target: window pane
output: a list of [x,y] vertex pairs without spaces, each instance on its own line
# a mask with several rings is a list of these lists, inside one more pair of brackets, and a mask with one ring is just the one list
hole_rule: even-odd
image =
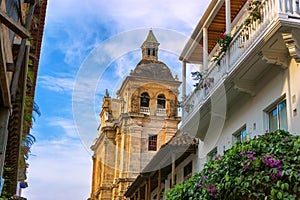
[[287,115],[286,105],[286,101],[284,101],[279,104],[278,105],[279,121],[279,128],[283,130],[287,130],[286,131],[288,130]]
[[271,132],[277,130],[278,130],[278,126],[277,119],[278,119],[277,112],[277,108],[273,109],[269,114],[269,131]]
[[156,151],[157,149],[157,135],[152,135],[154,136],[149,136],[148,141],[148,150],[151,151]]
[[247,139],[246,136],[247,138],[247,133],[246,129],[243,129],[240,134],[240,141],[243,142]]
[[207,154],[207,157],[208,161],[213,160],[215,157],[216,159],[217,153],[217,147],[215,147],[212,151]]

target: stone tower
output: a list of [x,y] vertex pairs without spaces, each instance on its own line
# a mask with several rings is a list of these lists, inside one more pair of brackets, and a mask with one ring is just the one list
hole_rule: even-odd
[[158,60],[158,48],[159,44],[151,29],[145,41],[141,46],[142,52],[142,59],[125,79],[117,93],[117,98],[110,97],[107,91],[103,99],[102,109],[100,114],[101,122],[98,131],[98,136],[94,144],[91,148],[94,152],[93,159],[92,190],[90,199],[95,200],[111,200],[124,199],[123,195],[126,191],[128,187],[147,164],[160,147],[168,141],[177,132],[177,126],[180,121],[180,117],[178,117],[178,89],[180,82],[172,76],[171,72],[167,65]]

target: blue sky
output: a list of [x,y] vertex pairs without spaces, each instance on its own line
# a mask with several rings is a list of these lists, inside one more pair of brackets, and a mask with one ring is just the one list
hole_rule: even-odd
[[36,137],[37,141],[32,148],[32,154],[29,159],[28,178],[29,187],[23,191],[23,195],[31,200],[59,200],[70,199],[75,200],[88,199],[90,192],[92,161],[89,148],[97,134],[97,129],[99,121],[99,113],[103,94],[107,88],[113,97],[123,79],[136,65],[141,58],[140,46],[146,37],[149,29],[152,28],[160,44],[159,58],[170,67],[174,75],[181,75],[181,64],[178,59],[178,55],[182,49],[186,40],[190,35],[208,4],[209,0],[190,0],[186,1],[160,0],[147,1],[143,0],[90,0],[86,1],[68,0],[48,0],[48,6],[46,20],[35,99],[43,115],[36,119],[31,133]]

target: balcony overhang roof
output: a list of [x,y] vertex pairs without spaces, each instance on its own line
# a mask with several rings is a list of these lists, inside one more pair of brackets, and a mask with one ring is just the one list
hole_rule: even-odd
[[[216,41],[220,34],[226,32],[226,21],[225,4],[225,0],[211,0],[211,1],[206,10],[202,16],[190,38],[184,48],[179,58],[179,60],[185,61],[189,63],[199,63],[199,64],[203,63],[203,28],[206,27],[208,31],[208,52],[209,54],[216,45]],[[231,22],[233,21],[243,7],[247,0],[230,0]]]

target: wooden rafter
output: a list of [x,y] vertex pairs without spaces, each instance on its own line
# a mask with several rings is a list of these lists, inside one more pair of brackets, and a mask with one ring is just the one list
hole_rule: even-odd
[[23,38],[29,38],[30,36],[30,34],[28,30],[24,27],[20,25],[13,19],[9,16],[3,11],[0,8],[0,19],[1,23],[5,24],[6,26],[18,35]]
[[[25,51],[26,39],[22,38],[21,43],[17,59],[16,63],[16,67],[14,75],[12,82],[11,89],[11,93],[12,99],[13,101],[16,97],[16,93],[17,91],[19,78],[21,70],[21,66],[24,58]],[[34,5],[30,5],[29,11],[26,19],[25,26],[26,29],[30,29],[31,21],[33,17],[34,11],[36,4],[32,4]]]
[[[4,46],[2,36],[1,34],[0,39],[0,85],[2,92],[3,103],[5,107],[10,107],[11,105],[11,101],[9,85],[7,77],[6,66],[5,55],[4,50]],[[1,32],[1,27],[0,30]]]

